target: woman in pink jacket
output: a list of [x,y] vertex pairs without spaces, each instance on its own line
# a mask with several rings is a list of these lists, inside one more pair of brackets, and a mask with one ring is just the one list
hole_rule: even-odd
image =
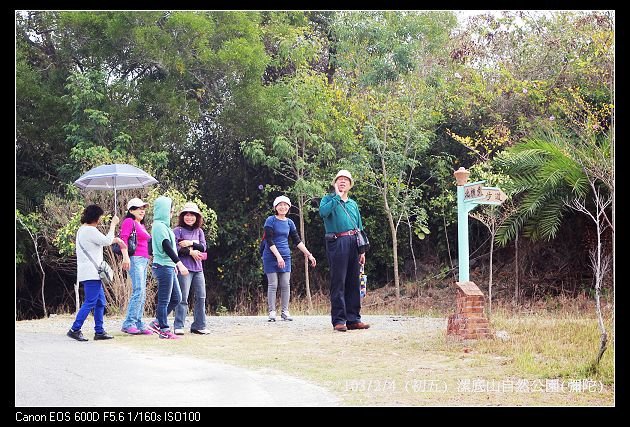
[[[125,243],[127,247],[121,248],[123,253],[123,269],[128,270],[132,285],[132,294],[129,301],[127,315],[122,325],[122,331],[128,334],[135,335],[145,334],[149,336],[153,332],[147,328],[142,321],[146,297],[146,286],[147,272],[149,261],[149,251],[148,246],[151,235],[147,231],[144,225],[145,210],[148,204],[137,198],[132,198],[127,205],[128,211],[121,225],[120,237]],[[129,237],[135,229],[137,242],[137,246],[134,253],[129,256],[128,251]]]

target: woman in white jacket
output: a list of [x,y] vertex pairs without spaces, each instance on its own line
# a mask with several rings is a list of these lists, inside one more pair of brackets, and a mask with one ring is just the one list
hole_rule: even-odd
[[[97,205],[90,205],[85,208],[81,217],[81,224],[76,237],[77,280],[84,288],[85,300],[78,312],[75,320],[67,335],[78,341],[88,341],[81,332],[81,328],[89,313],[94,310],[95,333],[94,340],[106,340],[114,337],[106,333],[103,327],[104,313],[106,301],[102,283],[99,276],[96,265],[100,265],[103,260],[103,247],[108,246],[115,242],[125,246],[121,239],[114,236],[114,230],[120,219],[116,215],[112,218],[108,234],[104,235],[98,230],[97,226],[104,212],[102,208]],[[89,259],[85,252],[93,259]]]

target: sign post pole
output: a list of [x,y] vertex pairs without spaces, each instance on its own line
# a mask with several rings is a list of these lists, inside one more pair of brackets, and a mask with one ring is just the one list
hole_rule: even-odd
[[470,173],[463,166],[453,173],[457,182],[458,227],[458,248],[459,282],[465,282],[469,281],[469,249],[468,226],[468,213],[479,204],[485,204],[500,205],[505,201],[506,196],[500,188],[492,187],[483,187],[484,180],[471,183],[467,183]]
[[464,206],[465,189],[464,188],[470,173],[462,167],[454,173],[457,181],[457,194],[458,216],[458,258],[459,282],[469,281],[469,262],[468,227],[468,212]]
[[484,295],[477,286],[469,280],[469,252],[468,229],[468,212],[480,204],[500,205],[506,198],[505,194],[498,188],[492,187],[483,187],[484,181],[467,183],[470,172],[461,166],[454,174],[457,182],[458,228],[458,247],[459,281],[455,283],[457,288],[456,307],[456,313],[448,317],[447,334],[466,339],[486,338],[492,336],[488,320],[484,313]]

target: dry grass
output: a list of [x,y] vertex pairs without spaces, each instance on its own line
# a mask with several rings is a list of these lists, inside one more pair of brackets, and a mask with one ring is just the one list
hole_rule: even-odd
[[[455,301],[453,290],[445,288],[426,291],[421,296],[413,286],[401,289],[401,300],[398,307],[395,300],[395,289],[390,286],[368,292],[362,303],[362,313],[368,314],[387,315],[395,314],[400,315],[434,317],[443,317],[447,316]],[[296,296],[293,291],[290,302],[290,310],[292,314],[307,315],[326,315],[330,313],[330,302],[328,294],[317,292],[312,294],[312,309],[310,309],[306,296]],[[230,313],[236,315],[266,315],[267,306],[266,302],[267,294],[263,292],[254,296],[241,296],[237,301],[236,310]]]
[[555,377],[566,378],[584,378],[589,377],[609,385],[614,384],[614,342],[612,312],[605,309],[605,326],[608,336],[608,348],[599,364],[596,372],[590,372],[590,368],[599,349],[600,333],[594,313],[582,313],[568,312],[516,314],[502,310],[495,314],[492,319],[493,329],[509,331],[510,339],[505,342],[494,340],[478,343],[478,351],[486,353],[503,355],[511,358],[519,371],[544,378]]
[[[585,299],[549,299],[518,307],[496,300],[491,319],[493,331],[505,331],[509,338],[464,342],[445,336],[446,320],[453,307],[452,289],[431,289],[418,296],[413,289],[403,289],[403,304],[396,310],[392,288],[368,293],[362,311],[365,320],[373,324],[373,328],[365,331],[333,332],[328,320],[329,304],[326,294],[314,293],[312,315],[323,316],[319,318],[305,316],[309,310],[305,299],[291,299],[291,311],[296,321],[268,324],[263,317],[230,319],[226,326],[218,322],[209,336],[186,335],[182,340],[168,342],[149,338],[145,339],[118,334],[116,342],[144,351],[186,355],[229,363],[253,369],[277,370],[324,386],[348,405],[403,406],[612,406],[615,402],[613,306],[604,303],[609,345],[596,373],[589,373],[588,368],[598,351],[599,335],[592,301]],[[247,309],[265,316],[264,299],[262,295],[250,300]],[[391,317],[395,312],[415,317]],[[208,317],[211,325],[216,317]]]
[[[607,351],[598,374],[590,377],[582,370],[595,355],[597,336],[590,319],[582,319],[523,315],[507,317],[496,316],[492,323],[493,328],[506,330],[510,336],[509,341],[489,340],[462,342],[445,336],[445,319],[438,320],[442,327],[427,327],[422,322],[435,322],[436,319],[410,318],[404,327],[396,329],[379,326],[379,322],[391,321],[391,316],[380,318],[367,315],[365,319],[375,326],[366,331],[333,332],[325,315],[316,327],[299,316],[290,326],[285,322],[270,325],[261,317],[226,327],[224,331],[204,337],[186,335],[182,340],[166,343],[160,340],[140,340],[135,337],[122,337],[119,342],[148,351],[174,353],[221,361],[253,369],[277,370],[324,386],[348,405],[405,406],[614,406],[614,351],[612,347]],[[571,389],[578,381],[582,390]],[[302,318],[304,323],[312,326],[299,326]]]

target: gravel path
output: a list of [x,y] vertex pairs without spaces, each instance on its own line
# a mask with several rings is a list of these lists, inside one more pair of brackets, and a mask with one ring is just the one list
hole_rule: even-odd
[[[97,406],[185,407],[206,406],[336,406],[339,402],[327,390],[299,379],[276,373],[263,373],[186,356],[145,353],[116,343],[116,339],[102,342],[93,342],[93,322],[89,317],[83,329],[90,341],[85,343],[73,341],[64,335],[73,320],[72,316],[58,316],[51,319],[16,322],[15,337],[15,406],[37,406],[63,407],[68,406],[90,407]],[[114,333],[118,331],[120,319],[106,319],[106,329]],[[209,323],[212,330],[230,323],[227,317],[217,318]]]
[[[388,315],[363,315],[362,321],[369,323],[373,326],[372,331],[403,331],[409,328],[420,328],[430,330],[446,328],[446,318],[417,317]],[[268,328],[276,326],[273,322],[267,322],[267,316],[207,316],[207,329],[213,332],[220,332],[232,327],[245,327]],[[65,333],[75,318],[71,315],[54,315],[50,318],[16,322],[16,331],[35,332]],[[290,330],[311,330],[332,329],[329,315],[311,315],[309,316],[293,316],[296,321],[290,322],[282,321],[279,316],[277,323]],[[122,319],[105,316],[105,329],[109,331],[118,332]],[[84,335],[90,339],[92,334],[93,321],[90,315],[83,328]],[[190,315],[186,321],[186,331],[190,326]],[[172,314],[168,319],[172,326]],[[151,320],[145,317],[145,321]]]
[[[176,406],[337,406],[341,402],[326,389],[296,378],[276,372],[256,371],[186,356],[149,353],[119,344],[116,339],[102,342],[93,342],[93,319],[89,316],[82,331],[91,340],[83,344],[64,336],[75,317],[70,315],[60,315],[44,319],[15,322],[15,406]],[[297,333],[317,331],[332,331],[329,316],[294,316],[295,322],[267,322],[265,316],[208,316],[207,327],[212,333],[223,333],[226,329],[237,335],[263,333],[270,328],[282,327]],[[445,319],[396,316],[369,316],[362,319],[372,324],[374,334],[387,334],[394,330],[403,331],[408,328],[445,329]],[[105,329],[115,335],[119,334],[121,319],[105,316]]]

